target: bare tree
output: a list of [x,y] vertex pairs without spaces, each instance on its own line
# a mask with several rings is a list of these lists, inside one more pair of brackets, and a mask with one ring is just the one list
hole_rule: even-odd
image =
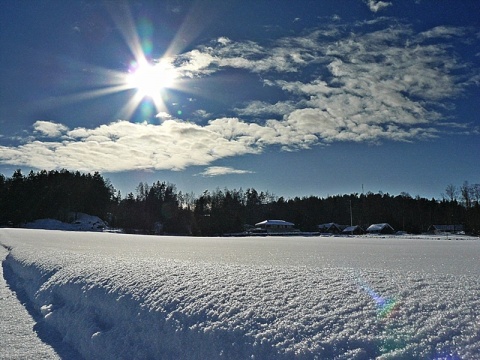
[[469,185],[468,181],[464,181],[463,185],[460,187],[460,191],[462,198],[462,200],[466,208],[470,208],[472,204],[473,190],[473,188]]
[[457,200],[458,192],[456,185],[450,184],[446,186],[445,192],[451,202],[452,200],[452,202]]
[[472,186],[471,184],[472,192],[472,196],[473,194],[472,201],[474,200],[477,205],[480,204],[480,184],[473,184]]
[[149,192],[149,185],[146,183],[140,182],[136,188],[135,191],[136,189],[137,200],[142,201],[144,201],[146,198]]

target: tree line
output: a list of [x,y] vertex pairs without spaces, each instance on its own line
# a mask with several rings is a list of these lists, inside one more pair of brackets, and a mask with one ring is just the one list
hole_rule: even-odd
[[0,224],[8,224],[16,226],[33,220],[45,218],[52,218],[67,222],[70,212],[82,212],[103,218],[109,209],[114,191],[114,187],[97,172],[93,174],[83,174],[79,172],[70,172],[66,170],[56,171],[49,171],[43,170],[35,173],[32,171],[25,177],[20,170],[16,170],[9,179],[0,173]]
[[466,182],[458,187],[452,184],[447,186],[441,200],[413,197],[404,192],[396,196],[381,192],[361,194],[335,195],[324,198],[316,196],[285,198],[251,188],[245,189],[217,189],[203,192],[200,196],[179,192],[174,184],[157,181],[151,185],[141,182],[134,191],[123,198],[110,182],[97,172],[93,174],[60,170],[32,172],[24,176],[20,170],[16,170],[9,179],[0,173],[0,226],[18,226],[37,219],[48,218],[69,221],[72,213],[81,212],[98,216],[107,222],[111,227],[124,229],[126,232],[212,236],[243,232],[249,226],[266,219],[280,219],[292,222],[301,231],[316,231],[319,224],[332,222],[348,225],[359,225],[365,228],[370,224],[388,222],[395,230],[416,233],[426,232],[432,224],[453,225],[463,225],[466,232],[480,235],[480,184],[471,185]]

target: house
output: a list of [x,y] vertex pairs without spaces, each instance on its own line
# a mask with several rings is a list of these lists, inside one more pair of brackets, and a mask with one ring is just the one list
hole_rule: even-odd
[[275,233],[281,233],[298,232],[299,230],[294,228],[294,224],[283,220],[265,220],[255,224],[254,232]]
[[372,234],[394,234],[395,232],[395,230],[387,223],[381,223],[377,224],[373,224],[368,227],[366,231],[367,233]]
[[342,234],[349,235],[360,235],[364,234],[364,230],[358,225],[354,225],[356,226],[349,226],[345,228],[342,232]]
[[324,233],[337,234],[341,233],[343,228],[345,228],[340,225],[335,223],[328,223],[324,224],[318,225],[318,229],[320,233]]
[[431,225],[428,230],[429,233],[438,234],[444,234],[449,233],[454,234],[464,232],[464,226],[460,224],[453,224],[451,225]]

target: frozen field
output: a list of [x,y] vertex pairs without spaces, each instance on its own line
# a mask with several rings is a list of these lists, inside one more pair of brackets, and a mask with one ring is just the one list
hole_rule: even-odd
[[[136,236],[116,234],[17,229],[0,229],[4,280],[0,285],[1,329],[10,329],[10,341],[0,340],[0,358],[17,358],[15,354],[26,354],[25,358],[108,359],[429,359],[480,359],[480,240],[472,238],[418,237],[412,238],[378,237],[281,237],[203,238]],[[12,318],[12,308],[20,314]]]

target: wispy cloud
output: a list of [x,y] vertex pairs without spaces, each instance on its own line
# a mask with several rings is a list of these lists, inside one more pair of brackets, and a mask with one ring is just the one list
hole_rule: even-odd
[[460,37],[464,35],[465,35],[465,30],[464,28],[460,28],[449,26],[438,26],[423,32],[419,34],[418,38],[424,40],[422,39],[439,38],[443,38]]
[[291,112],[295,109],[295,104],[288,102],[278,102],[274,104],[270,104],[266,102],[262,101],[251,101],[243,107],[233,109],[237,114],[245,116],[255,116],[253,117],[263,116],[261,117],[272,115],[283,115],[287,114]]
[[230,167],[212,166],[207,168],[202,172],[198,174],[205,177],[211,177],[224,175],[237,174],[246,174],[253,173],[252,171],[236,169]]
[[202,109],[197,109],[191,114],[195,117],[204,119],[209,118],[213,115],[212,114],[207,112],[206,110]]
[[[284,39],[280,42],[269,47],[265,47],[253,41],[235,42],[225,38],[222,38],[207,46],[203,46],[199,48],[178,56],[176,60],[177,70],[185,76],[190,77],[204,76],[209,75],[223,68],[230,68],[245,69],[255,73],[261,73],[272,71],[283,73],[288,73],[297,72],[301,66],[306,65],[308,61],[311,61],[314,55],[306,52],[295,43],[289,43],[289,39]],[[305,46],[309,40],[307,36],[304,38],[297,38],[295,42],[303,42]]]
[[[313,146],[343,141],[378,143],[385,141],[413,141],[432,138],[457,131],[463,134],[475,131],[449,117],[450,100],[461,95],[467,86],[479,85],[480,71],[463,62],[454,51],[455,41],[478,41],[468,28],[438,27],[416,34],[410,26],[382,18],[368,23],[358,23],[351,28],[340,21],[297,37],[288,37],[263,45],[249,41],[237,42],[223,37],[177,57],[174,65],[185,77],[203,77],[231,68],[258,74],[264,86],[276,88],[285,94],[284,100],[270,102],[254,100],[232,109],[237,116],[219,117],[199,108],[194,115],[209,121],[201,125],[181,121],[165,113],[158,114],[161,124],[134,123],[120,121],[93,128],[83,127],[72,129],[56,122],[36,121],[29,137],[19,146],[0,146],[0,162],[40,168],[72,168],[81,170],[120,171],[134,169],[160,169],[181,170],[193,165],[207,166],[222,158],[247,154],[259,154],[270,145],[286,150],[305,149]],[[207,176],[243,171],[227,168],[211,167],[201,174]]]

